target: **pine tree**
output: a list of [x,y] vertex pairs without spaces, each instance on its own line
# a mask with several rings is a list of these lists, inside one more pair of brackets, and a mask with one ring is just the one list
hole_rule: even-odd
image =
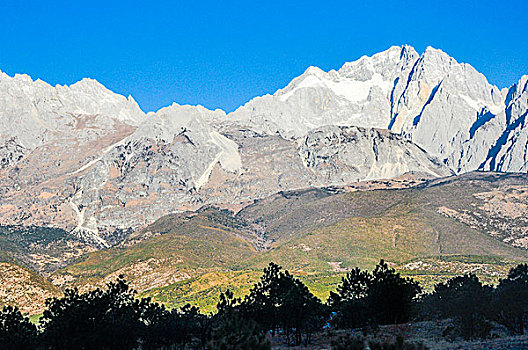
[[486,337],[490,330],[490,326],[487,320],[490,311],[489,307],[492,300],[492,288],[481,283],[476,275],[472,274],[468,274],[463,276],[458,276],[451,279],[444,283],[437,284],[433,293],[425,298],[425,303],[429,304],[430,308],[435,311],[438,316],[448,318],[453,318],[454,322],[454,326],[446,330],[446,335],[450,335],[455,336],[459,335],[467,339],[479,337]]
[[25,318],[17,307],[5,306],[0,311],[0,348],[4,350],[17,350],[34,349],[37,343],[37,338],[38,334],[36,326],[26,317]]
[[516,334],[524,334],[526,326],[525,320],[528,315],[528,264],[521,264],[510,270],[507,278],[501,280],[496,290],[496,298],[494,304],[494,309],[497,321],[505,325],[511,331]]
[[335,313],[332,322],[339,327],[357,327],[367,325],[388,324],[404,322],[409,319],[414,298],[422,291],[419,284],[411,279],[402,277],[382,259],[371,273],[357,268],[348,273],[343,279],[336,292],[331,293],[327,303]]
[[135,349],[143,325],[140,320],[135,307],[134,292],[121,276],[116,282],[109,283],[106,290],[97,289],[86,293],[81,293],[76,289],[67,289],[62,298],[53,298],[46,302],[47,308],[44,312],[40,322],[43,328],[43,340],[50,348],[58,349]]
[[270,263],[260,280],[251,290],[240,306],[240,310],[245,317],[255,320],[264,330],[269,330],[273,334],[280,329],[285,333],[288,339],[292,336],[296,344],[300,344],[304,333],[305,341],[309,341],[311,332],[323,327],[326,318],[324,306],[308,289],[301,281],[295,278],[287,271],[281,271],[281,267],[273,263]]
[[330,308],[335,312],[331,323],[340,328],[353,328],[361,326],[367,323],[368,316],[368,312],[366,299],[368,295],[369,287],[373,276],[367,271],[362,271],[358,268],[355,268],[342,278],[341,284],[337,288],[336,292],[331,292],[327,302]]
[[367,304],[372,318],[378,324],[392,324],[405,322],[409,319],[414,298],[421,292],[421,288],[417,282],[409,278],[404,278],[392,268],[389,268],[388,264],[382,259],[372,273],[372,278],[368,284]]

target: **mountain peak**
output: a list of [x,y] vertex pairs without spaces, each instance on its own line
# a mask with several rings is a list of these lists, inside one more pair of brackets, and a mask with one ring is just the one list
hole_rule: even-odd
[[517,85],[521,91],[528,92],[528,75],[523,75],[519,80],[517,84]]
[[[105,235],[115,229],[139,225],[168,212],[196,208],[205,204],[236,206],[280,190],[339,185],[361,180],[387,178],[413,171],[439,175],[452,172],[461,173],[474,170],[526,171],[528,129],[526,123],[528,76],[523,76],[511,91],[507,106],[501,93],[467,65],[459,64],[442,50],[429,47],[420,55],[410,45],[401,45],[345,64],[340,69],[327,72],[312,65],[277,93],[255,98],[227,116],[222,110],[211,111],[203,107],[174,104],[145,116],[133,99],[111,92],[95,79],[86,78],[70,86],[47,87],[22,76],[0,79],[0,137],[17,138],[16,146],[0,147],[0,158],[21,167],[20,179],[12,180],[11,171],[5,171],[0,183],[10,186],[7,193],[21,193],[14,196],[0,197],[16,214],[0,213],[1,222],[41,223],[52,218],[86,235]],[[49,189],[68,188],[62,192],[42,192],[44,185]],[[60,213],[55,209],[64,203],[72,209]],[[28,184],[27,189],[19,190],[19,184]]]
[[458,63],[455,59],[445,52],[443,50],[435,48],[431,46],[427,46],[427,47],[422,55],[422,57],[433,58],[439,59],[445,61],[450,61],[454,63]]
[[106,91],[111,92],[105,86],[95,79],[89,78],[84,78],[79,81],[69,86],[72,89],[86,91],[86,92],[91,91]]
[[307,75],[312,75],[320,77],[326,74],[327,73],[318,67],[314,66],[309,66],[302,75],[304,76]]

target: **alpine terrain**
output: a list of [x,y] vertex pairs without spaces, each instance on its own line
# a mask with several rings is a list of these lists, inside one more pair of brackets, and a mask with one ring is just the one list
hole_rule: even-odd
[[56,295],[65,287],[93,288],[124,274],[138,291],[174,306],[190,300],[210,308],[209,296],[228,285],[244,293],[269,261],[276,261],[302,277],[317,295],[324,298],[342,275],[355,266],[371,268],[383,257],[407,274],[422,275],[424,281],[473,270],[493,281],[505,274],[516,261],[528,261],[528,75],[509,88],[499,89],[469,64],[458,62],[443,51],[429,47],[421,54],[409,46],[394,47],[369,57],[365,56],[328,72],[312,66],[275,93],[254,98],[231,113],[175,103],[156,112],[143,113],[133,98],[115,94],[93,79],[85,79],[70,86],[54,86],[28,76],[0,74],[0,271],[7,277],[0,287],[0,303],[14,302],[6,289],[25,285],[34,297],[15,298],[26,312],[40,312],[44,298]]

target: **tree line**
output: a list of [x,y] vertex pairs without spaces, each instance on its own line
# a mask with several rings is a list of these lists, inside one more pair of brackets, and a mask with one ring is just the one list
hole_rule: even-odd
[[[216,314],[205,315],[198,308],[188,304],[178,309],[170,310],[148,298],[136,298],[135,292],[122,277],[107,284],[106,288],[81,293],[76,289],[66,289],[63,297],[47,299],[45,310],[38,324],[34,324],[15,307],[4,306],[0,313],[0,349],[250,349],[271,349],[270,338],[279,334],[291,345],[309,344],[313,334],[326,328],[341,329],[372,329],[380,325],[404,323],[409,321],[451,319],[451,324],[444,332],[446,337],[483,338],[488,335],[494,323],[501,324],[513,334],[525,334],[528,311],[528,264],[521,264],[511,269],[507,277],[501,280],[496,287],[485,285],[472,273],[452,278],[446,282],[437,284],[431,293],[424,293],[418,282],[402,276],[382,260],[371,272],[357,268],[349,271],[325,303],[316,298],[302,282],[273,262],[265,269],[261,278],[244,298],[237,298],[228,290],[220,294]],[[333,345],[335,349],[354,348],[350,344],[359,340],[345,339]],[[394,343],[392,348],[405,348]]]

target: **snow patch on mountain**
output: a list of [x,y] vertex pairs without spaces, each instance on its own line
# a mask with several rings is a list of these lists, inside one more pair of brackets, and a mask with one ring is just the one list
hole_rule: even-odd
[[391,85],[391,81],[385,81],[382,76],[378,73],[373,74],[371,79],[364,81],[359,81],[347,79],[346,78],[340,79],[338,78],[334,79],[328,74],[323,72],[323,74],[319,73],[314,74],[315,69],[309,68],[305,73],[304,79],[297,85],[285,93],[278,93],[274,94],[279,97],[281,101],[286,101],[300,89],[309,88],[326,88],[332,90],[336,95],[341,96],[351,102],[358,102],[366,100],[368,97],[371,89],[376,86],[380,88],[386,94],[389,90]]

